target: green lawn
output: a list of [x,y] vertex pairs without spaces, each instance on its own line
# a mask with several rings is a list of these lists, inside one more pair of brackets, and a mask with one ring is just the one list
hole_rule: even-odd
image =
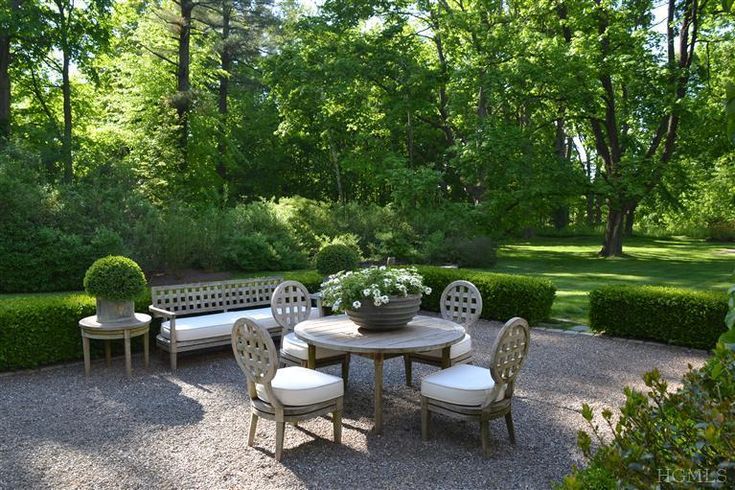
[[646,284],[703,289],[720,289],[724,291],[732,282],[735,269],[735,253],[727,253],[728,249],[735,250],[735,244],[715,243],[683,238],[659,239],[634,237],[625,241],[624,252],[628,255],[624,258],[604,259],[595,256],[600,247],[600,237],[578,237],[562,238],[554,237],[507,244],[500,248],[498,263],[491,271],[543,276],[553,281],[557,287],[557,297],[552,310],[553,319],[587,323],[588,305],[587,293],[596,287],[609,284]]

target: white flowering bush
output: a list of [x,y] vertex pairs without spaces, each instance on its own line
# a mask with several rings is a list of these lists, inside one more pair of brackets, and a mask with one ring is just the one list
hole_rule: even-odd
[[424,285],[423,278],[414,268],[389,268],[383,266],[367,268],[355,271],[340,272],[331,276],[321,285],[324,304],[336,311],[357,310],[361,308],[363,304],[369,302],[377,306],[389,303],[391,297],[403,297],[416,294],[430,294],[432,290]]

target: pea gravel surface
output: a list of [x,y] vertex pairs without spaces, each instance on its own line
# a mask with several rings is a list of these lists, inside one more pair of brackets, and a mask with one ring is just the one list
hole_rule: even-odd
[[[617,407],[624,401],[623,388],[627,385],[644,389],[640,375],[656,366],[675,388],[688,363],[698,367],[707,358],[707,352],[617,339],[532,329],[530,356],[517,381],[513,407],[518,443],[510,446],[503,419],[491,422],[491,457],[481,457],[478,424],[433,415],[431,441],[423,442],[420,435],[419,379],[435,371],[436,367],[414,364],[414,387],[405,387],[402,358],[386,361],[384,393],[384,435],[372,434],[373,367],[370,360],[353,355],[345,407],[342,445],[333,444],[331,420],[321,417],[287,427],[283,461],[274,461],[275,423],[260,420],[254,449],[246,446],[250,412],[243,376],[230,351],[180,356],[178,372],[171,374],[167,367],[167,356],[152,354],[150,370],[143,369],[141,355],[133,357],[134,377],[126,378],[122,359],[117,357],[109,368],[99,361],[93,363],[91,376],[85,379],[81,363],[0,376],[0,489],[65,488],[245,489],[294,488],[326,489],[339,488],[548,488],[568,473],[572,465],[584,463],[576,447],[576,431],[586,425],[578,411],[584,401],[596,408]],[[483,321],[471,329],[475,364],[488,366],[491,347],[501,324]],[[339,376],[338,366],[324,370]]]

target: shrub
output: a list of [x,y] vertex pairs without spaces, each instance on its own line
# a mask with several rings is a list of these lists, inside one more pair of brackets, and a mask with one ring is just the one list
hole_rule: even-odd
[[[73,360],[82,359],[82,343],[78,323],[81,318],[95,314],[95,298],[82,294],[44,294],[21,297],[14,297],[0,300],[0,371],[31,368],[43,365]],[[150,303],[150,295],[140,296],[136,302],[136,311],[143,311]],[[102,343],[92,342],[93,354],[101,353]],[[156,335],[155,329],[151,327],[151,336]]]
[[442,292],[450,282],[461,279],[469,280],[478,287],[483,299],[483,307],[482,318],[492,320],[505,321],[515,316],[523,317],[531,324],[536,324],[548,317],[555,297],[556,288],[550,281],[545,279],[525,276],[471,271],[464,269],[449,269],[427,266],[418,267],[419,272],[424,278],[424,284],[432,289],[432,294],[424,296],[422,302],[422,308],[431,311],[439,311],[439,301]]
[[327,276],[342,271],[347,271],[355,269],[359,262],[359,254],[355,249],[344,244],[334,243],[323,247],[318,253],[315,259],[315,264],[319,273]]
[[612,335],[654,340],[697,348],[712,348],[721,334],[725,331],[723,319],[727,311],[727,303],[724,295],[711,292],[649,286],[621,286],[605,286],[590,292],[590,325],[593,330],[602,331]]
[[123,301],[133,299],[143,292],[147,284],[144,273],[134,261],[128,258],[120,256],[108,256],[99,259],[92,264],[87,271],[84,278],[84,287],[89,295],[115,301]]
[[[735,411],[735,352],[719,346],[713,355],[701,369],[692,369],[683,377],[683,386],[675,392],[668,391],[668,385],[657,370],[645,374],[643,379],[649,391],[643,393],[625,388],[626,401],[617,421],[613,420],[613,412],[606,408],[600,414],[612,433],[612,440],[606,442],[594,418],[594,412],[585,404],[581,412],[592,432],[579,431],[578,443],[589,463],[586,469],[575,469],[557,488],[572,490],[594,488],[730,488],[735,480],[735,419],[732,415]],[[600,445],[596,452],[592,450],[593,438]],[[588,485],[593,481],[597,486]]]
[[491,237],[485,236],[480,236],[470,239],[459,240],[456,244],[456,253],[458,265],[465,267],[476,267],[481,268],[494,266],[497,261],[497,243]]
[[284,274],[284,280],[294,280],[303,284],[309,292],[314,293],[320,291],[324,276],[316,271],[295,271]]

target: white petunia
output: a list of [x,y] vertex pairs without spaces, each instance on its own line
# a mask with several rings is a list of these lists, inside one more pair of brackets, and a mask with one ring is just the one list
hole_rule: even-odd
[[371,289],[367,288],[363,290],[363,296],[365,296],[366,297],[371,295]]
[[352,304],[353,308],[355,309],[359,309],[361,306],[361,302],[359,301],[354,301]]

